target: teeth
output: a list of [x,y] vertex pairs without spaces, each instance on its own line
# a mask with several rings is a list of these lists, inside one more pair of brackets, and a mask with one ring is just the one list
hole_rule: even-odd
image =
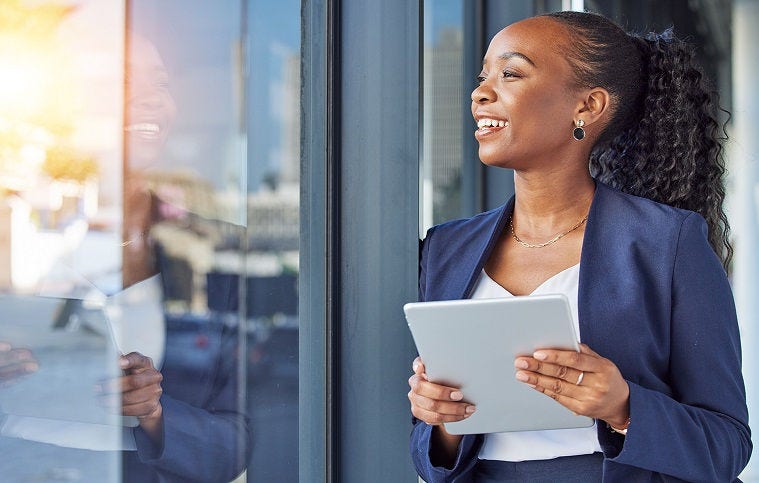
[[155,134],[159,133],[160,129],[159,125],[154,123],[136,123],[125,127],[125,131],[130,132],[136,132],[134,131],[142,132],[155,133]]
[[480,119],[477,123],[478,128],[495,127],[504,127],[508,125],[508,122],[503,120],[487,119]]

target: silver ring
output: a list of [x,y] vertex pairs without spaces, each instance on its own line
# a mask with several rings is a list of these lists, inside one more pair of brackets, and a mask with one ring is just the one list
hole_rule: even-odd
[[584,376],[584,371],[581,371],[577,380],[575,383],[575,384],[579,386],[583,380]]

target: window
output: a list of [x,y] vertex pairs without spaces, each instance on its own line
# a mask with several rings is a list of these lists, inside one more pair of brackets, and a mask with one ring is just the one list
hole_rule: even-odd
[[[0,475],[11,481],[63,479],[74,481],[156,481],[157,475],[184,480],[235,479],[247,464],[251,481],[296,481],[298,436],[298,335],[300,119],[300,2],[223,2],[79,1],[74,9],[55,2],[16,1],[0,7],[0,22],[14,28],[0,39],[0,72],[8,72],[0,110],[0,221],[4,235],[0,243],[3,326],[0,335],[0,353],[23,359],[0,389],[2,420]],[[116,390],[118,354],[135,351],[150,357],[162,377],[162,426],[157,437],[148,428],[151,417]],[[129,376],[153,367],[127,368]],[[119,415],[137,411],[142,420]]]

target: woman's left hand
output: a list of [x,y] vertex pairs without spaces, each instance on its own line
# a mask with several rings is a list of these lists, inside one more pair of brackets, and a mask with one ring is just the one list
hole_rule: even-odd
[[532,357],[519,357],[515,360],[516,378],[552,398],[575,413],[604,421],[617,428],[625,427],[629,417],[629,386],[614,363],[596,353],[585,344],[581,344],[579,353],[574,351],[542,349],[535,352]]

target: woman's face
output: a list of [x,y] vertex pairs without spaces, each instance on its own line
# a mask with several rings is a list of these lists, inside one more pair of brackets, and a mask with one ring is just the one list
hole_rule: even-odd
[[568,31],[560,24],[547,18],[532,18],[511,25],[501,31],[492,39],[483,62],[479,85],[472,93],[472,113],[479,126],[474,135],[479,142],[479,156],[484,164],[524,170],[553,166],[567,158],[566,154],[577,147],[570,143],[578,143],[571,137],[577,110],[583,103],[580,94],[573,86],[571,69],[563,54],[567,51]]
[[132,33],[130,55],[128,59],[126,86],[127,97],[125,130],[127,147],[127,159],[130,169],[144,169],[155,165],[159,160],[168,136],[169,130],[176,113],[176,106],[168,88],[168,75],[160,55],[152,43],[138,35]]

